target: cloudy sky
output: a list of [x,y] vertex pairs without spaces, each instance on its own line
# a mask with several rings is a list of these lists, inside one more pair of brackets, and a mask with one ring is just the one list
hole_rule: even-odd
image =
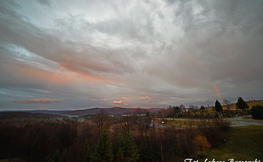
[[0,0],[0,110],[51,109],[49,110],[78,109],[97,107],[140,107],[144,108],[157,107],[166,107],[170,105],[213,105],[216,99],[220,101],[226,99],[235,102],[240,95],[246,100],[252,99],[263,99],[263,1],[205,0],[180,1],[166,0],[79,0],[75,1],[69,0]]

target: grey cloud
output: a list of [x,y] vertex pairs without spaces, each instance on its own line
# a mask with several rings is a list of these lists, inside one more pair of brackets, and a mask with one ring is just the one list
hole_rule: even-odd
[[[0,58],[1,76],[0,83],[2,88],[18,87],[35,95],[35,98],[44,98],[45,93],[49,93],[54,98],[62,97],[67,99],[62,103],[77,107],[106,105],[107,103],[101,103],[94,101],[86,103],[77,99],[89,96],[96,98],[108,98],[108,101],[120,100],[124,97],[132,96],[130,106],[139,105],[140,101],[135,97],[140,96],[149,96],[156,102],[148,103],[148,106],[157,105],[163,106],[167,103],[200,103],[209,102],[219,97],[216,93],[214,86],[218,86],[224,98],[243,94],[249,91],[249,95],[262,95],[262,76],[260,75],[262,67],[262,34],[263,30],[262,17],[262,1],[256,1],[251,2],[245,1],[153,1],[120,2],[110,1],[80,1],[73,6],[69,0],[60,5],[55,1],[41,1],[26,6],[17,2],[10,1],[0,4]],[[60,67],[61,74],[57,77],[66,78],[74,74],[76,78],[72,77],[72,81],[83,75],[83,82],[51,85],[50,81]],[[50,89],[43,94],[30,92],[29,88],[44,90],[50,84]],[[28,51],[33,56],[19,55],[20,52],[11,49]],[[26,75],[18,72],[34,69],[34,75]],[[40,11],[34,11],[35,7],[44,8]],[[87,81],[93,77],[93,82]],[[238,90],[243,86],[245,90]],[[39,20],[35,17],[41,15]],[[176,97],[183,100],[175,100]],[[143,101],[142,105],[147,106]],[[33,11],[37,15],[32,15]]]
[[[69,59],[74,59],[74,62],[84,65],[85,68],[89,68],[93,70],[104,71],[110,71],[108,70],[117,71],[121,71],[114,67],[117,66],[123,66],[122,71],[125,67],[122,62],[118,62],[117,60],[118,59],[114,60],[114,54],[117,58],[119,56],[115,54],[106,50],[100,49],[95,48],[89,45],[78,44],[82,51],[78,52],[74,51],[76,43],[72,42],[67,42],[63,43],[57,38],[47,34],[36,27],[21,20],[22,19],[17,19],[17,21],[11,21],[13,20],[7,21],[2,19],[1,27],[2,31],[2,37],[6,39],[5,42],[11,42],[26,48],[31,52],[39,55],[49,60],[51,60],[61,64]],[[88,62],[87,58],[84,58],[86,60],[83,60],[83,54],[84,55],[95,58],[94,62],[97,58],[101,59],[106,58],[104,59],[110,58],[109,55],[110,54],[113,62],[111,64],[108,60],[105,65],[98,63],[102,60],[97,60],[97,63]],[[99,57],[97,57],[94,53],[98,53]],[[78,64],[74,65],[78,68]],[[13,28],[8,27],[11,25]],[[87,74],[89,72],[86,70]]]
[[51,5],[48,0],[38,0],[39,3],[47,7],[51,7]]

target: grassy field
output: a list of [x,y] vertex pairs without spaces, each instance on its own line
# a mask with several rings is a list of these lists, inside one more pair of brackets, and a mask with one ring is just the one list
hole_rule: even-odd
[[192,122],[188,120],[178,120],[174,119],[176,120],[165,120],[165,124],[176,126],[183,127],[189,127],[189,126],[191,123],[193,127],[196,126],[197,123],[195,121],[193,122],[192,120]]
[[263,126],[256,126],[234,127],[230,127],[229,133],[229,137],[226,143],[225,143],[218,147],[207,152],[206,153],[206,158],[202,159],[198,160],[200,161],[204,161],[207,157],[209,161],[210,160],[214,159],[217,161],[227,161],[227,160],[232,158],[236,160],[253,160],[257,159],[262,161],[263,159]]
[[[252,106],[256,106],[259,105],[263,106],[263,102],[255,101],[246,101],[247,105],[248,104],[250,110],[252,107]],[[230,109],[232,110],[236,110],[236,103],[234,103],[230,105]],[[223,109],[227,109],[227,107],[222,105]]]
[[165,121],[164,120],[165,124],[176,126],[181,127],[183,128],[192,126],[193,127],[197,127],[204,124],[205,121],[205,123],[210,122],[212,121],[196,120],[195,120],[179,119],[176,119],[172,120],[166,120]]
[[[247,105],[248,104],[250,110],[252,107],[252,106],[256,106],[259,105],[263,106],[263,102],[257,101],[251,100],[253,101],[246,101]],[[232,103],[230,106],[230,110],[236,110],[236,103]],[[224,105],[223,104],[222,102],[221,104],[224,110],[228,108]],[[206,109],[211,110],[212,110],[212,107],[209,107]]]

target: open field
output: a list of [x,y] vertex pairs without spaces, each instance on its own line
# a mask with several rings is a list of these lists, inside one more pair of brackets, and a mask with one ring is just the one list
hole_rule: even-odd
[[230,128],[229,132],[228,130],[229,136],[227,142],[216,148],[211,150],[206,153],[206,158],[202,159],[204,160],[207,158],[210,160],[214,159],[218,161],[226,161],[229,159],[233,158],[236,160],[253,160],[257,159],[262,161],[263,159],[263,130],[263,126],[259,125],[255,126],[254,124],[253,126],[235,127]]
[[[248,104],[250,110],[253,106],[255,106],[259,105],[263,106],[263,102],[261,101],[250,100],[245,102]],[[230,106],[230,110],[236,110],[236,103],[232,103]],[[221,104],[224,110],[227,109],[227,108],[222,102]],[[208,107],[207,110],[212,110],[212,107]]]
[[[263,102],[257,101],[246,101],[247,105],[248,104],[250,110],[253,106],[255,106],[259,105],[263,106]],[[236,103],[234,103],[230,105],[230,110],[236,110]],[[223,109],[227,109],[227,108],[225,105],[224,107],[222,103],[221,102]]]
[[[171,125],[184,128],[184,127],[188,127],[193,126],[191,127],[196,127],[204,122],[204,121],[198,120],[194,120],[180,119],[176,119],[174,120],[165,120],[165,124]],[[210,121],[205,121],[207,122],[208,122]]]

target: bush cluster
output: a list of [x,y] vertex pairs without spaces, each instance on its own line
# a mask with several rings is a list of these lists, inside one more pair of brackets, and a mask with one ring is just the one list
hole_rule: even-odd
[[257,105],[258,106],[253,106],[251,110],[251,115],[254,117],[252,118],[259,119],[263,119],[263,106]]

